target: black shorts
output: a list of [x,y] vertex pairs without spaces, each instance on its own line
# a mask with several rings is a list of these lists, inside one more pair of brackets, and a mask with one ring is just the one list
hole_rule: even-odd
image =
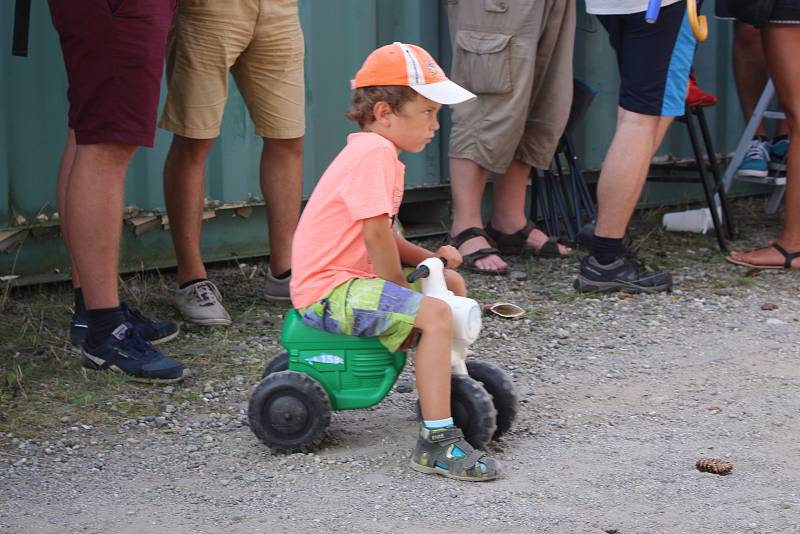
[[735,18],[730,11],[729,3],[728,0],[715,0],[715,17],[719,19],[729,20],[733,20]]
[[779,24],[800,25],[800,1],[796,0],[777,0],[773,9],[769,22],[771,24]]
[[[776,0],[769,22],[773,24],[779,24],[800,25],[800,1],[796,0]],[[735,17],[730,10],[729,0],[715,0],[715,16],[720,19],[733,20]]]
[[610,42],[615,51],[621,80],[619,102],[620,107],[629,111],[652,116],[680,116],[684,114],[688,78],[697,42],[688,23],[685,2],[678,2],[662,8],[655,24],[646,23],[642,12],[622,15],[599,15],[598,18],[608,32]]

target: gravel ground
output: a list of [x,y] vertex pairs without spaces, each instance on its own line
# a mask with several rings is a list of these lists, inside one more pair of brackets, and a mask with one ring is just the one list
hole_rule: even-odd
[[[118,400],[134,402],[143,397],[165,398],[157,414],[100,425],[85,424],[79,410],[32,439],[0,432],[0,532],[406,532],[731,533],[800,532],[800,443],[797,439],[800,377],[798,336],[800,275],[782,272],[751,276],[722,260],[712,237],[661,233],[651,215],[637,221],[634,235],[643,239],[641,255],[672,270],[677,282],[672,294],[576,297],[570,287],[577,261],[517,261],[511,277],[466,276],[474,296],[483,303],[511,301],[527,309],[526,319],[485,318],[481,339],[473,346],[475,357],[496,362],[511,373],[522,400],[520,415],[509,435],[488,448],[507,468],[502,480],[475,485],[417,473],[406,467],[415,436],[415,394],[408,373],[400,379],[405,393],[394,391],[374,410],[335,413],[325,442],[314,454],[272,455],[247,427],[246,404],[259,367],[276,350],[281,308],[263,320],[240,313],[241,328],[217,339],[229,359],[248,372],[196,377],[197,399],[170,402],[181,385],[153,388],[131,385]],[[778,221],[763,219],[751,205],[735,206],[745,234],[740,246],[756,245],[775,235]],[[204,331],[190,328],[169,350],[202,359]],[[733,473],[724,477],[697,471],[693,464],[701,457],[725,458],[733,463]],[[226,294],[247,290],[228,269],[213,273]]]

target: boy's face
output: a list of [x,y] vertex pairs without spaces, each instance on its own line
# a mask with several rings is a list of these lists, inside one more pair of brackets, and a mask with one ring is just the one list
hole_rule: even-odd
[[389,126],[383,135],[393,142],[400,150],[410,152],[421,152],[433,138],[435,133],[439,128],[437,114],[442,106],[418,94],[414,99],[404,104],[400,110],[393,111]]

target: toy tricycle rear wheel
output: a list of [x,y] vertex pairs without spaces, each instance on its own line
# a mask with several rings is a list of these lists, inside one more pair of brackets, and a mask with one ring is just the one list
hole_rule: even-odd
[[253,391],[249,404],[249,418],[250,426],[254,433],[275,452],[297,452],[311,450],[320,443],[329,424],[331,416],[331,405],[327,392],[317,381],[305,374],[287,370],[273,373],[262,379]]

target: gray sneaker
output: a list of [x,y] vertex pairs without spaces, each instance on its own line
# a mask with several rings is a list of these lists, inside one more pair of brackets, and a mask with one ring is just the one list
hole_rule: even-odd
[[291,275],[283,279],[278,279],[272,276],[270,269],[268,267],[266,275],[266,298],[275,301],[290,301],[290,287]]
[[174,290],[174,302],[186,321],[202,325],[218,325],[229,326],[232,322],[231,317],[222,305],[222,298],[220,292],[210,280],[204,280],[192,284],[182,289]]

